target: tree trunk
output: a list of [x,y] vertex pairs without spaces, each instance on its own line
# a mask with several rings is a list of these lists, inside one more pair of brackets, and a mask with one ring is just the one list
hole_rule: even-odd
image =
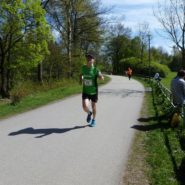
[[6,75],[6,71],[3,66],[1,69],[1,92],[2,98],[9,98],[10,96],[10,95],[7,88],[7,82]]
[[7,81],[6,76],[7,78],[6,71],[4,64],[5,62],[5,58],[2,52],[1,54],[1,82],[0,93],[3,99],[4,98],[9,98],[10,96],[10,94],[7,88]]
[[42,85],[43,81],[43,66],[41,61],[38,65],[38,80]]
[[71,15],[70,10],[69,8],[68,21],[68,60],[69,66],[68,77],[70,78],[72,75],[72,28]]
[[141,48],[141,62],[143,62],[144,50],[144,45],[142,41]]

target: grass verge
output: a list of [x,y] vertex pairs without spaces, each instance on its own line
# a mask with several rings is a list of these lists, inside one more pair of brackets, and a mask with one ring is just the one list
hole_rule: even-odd
[[167,77],[162,79],[161,82],[166,88],[170,89],[171,80],[176,76],[177,72],[170,72]]
[[140,123],[135,127],[136,131],[136,135],[134,139],[133,144],[128,162],[126,173],[124,177],[124,184],[135,185],[185,185],[185,178],[184,174],[185,170],[185,137],[180,137],[179,132],[179,128],[172,129],[169,123],[168,118],[162,119],[162,117],[158,117],[160,114],[161,109],[166,109],[165,103],[158,100],[158,94],[157,96],[153,90],[153,93],[146,93],[145,96],[141,116],[139,119]]
[[[29,95],[22,98],[20,102],[14,105],[11,105],[10,101],[5,101],[0,103],[0,119],[20,113],[39,107],[55,101],[60,100],[66,97],[76,94],[80,93],[82,89],[82,86],[78,83],[74,81],[72,83],[70,80],[70,83],[66,83],[65,81],[65,85],[61,87],[59,87],[48,89],[44,88],[43,90],[39,89],[39,91],[34,92],[32,91]],[[104,81],[98,82],[101,86],[102,85],[106,83],[110,80],[110,78],[106,76]]]
[[161,115],[160,112],[165,112],[168,108],[169,102],[165,99],[160,99],[161,94],[162,93],[158,94],[158,90],[154,86],[153,92],[148,101],[149,110],[151,114],[149,121],[145,125],[146,131],[147,133],[145,139],[147,155],[146,159],[147,163],[150,167],[150,171],[149,175],[150,179],[150,184],[157,185],[173,185],[184,184],[185,182],[183,178],[182,173],[184,167],[182,167],[184,158],[184,152],[182,149],[178,133],[180,128],[171,128],[168,115],[166,118],[165,114]]
[[[135,135],[133,139],[131,148],[129,153],[129,157],[124,175],[123,180],[123,185],[127,184],[130,185],[149,185],[150,183],[149,174],[148,176],[149,172],[150,169],[146,160],[148,154],[146,148],[146,140],[145,140],[147,133],[140,130],[138,129],[142,127],[143,123],[139,121],[145,120],[148,116],[149,110],[148,111],[149,106],[148,102],[151,94],[149,93],[145,93],[144,99],[140,115],[140,118],[138,118],[138,123],[135,124],[133,128],[135,128]],[[142,80],[138,78],[135,80],[141,81],[145,86],[146,92],[148,92],[149,87],[147,83],[144,83],[148,80]]]

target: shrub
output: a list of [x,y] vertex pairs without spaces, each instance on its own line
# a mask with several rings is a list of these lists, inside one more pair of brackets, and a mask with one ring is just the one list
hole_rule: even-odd
[[28,95],[29,91],[28,93],[28,88],[26,88],[26,86],[20,84],[18,85],[12,89],[10,93],[11,101],[11,105],[15,105],[21,101],[21,99],[27,95]]
[[[141,61],[141,60],[134,57],[131,58],[123,59],[120,62],[121,68],[124,70],[122,71],[127,70],[128,67],[131,67],[133,70],[133,74],[136,75],[148,76],[149,74],[149,62],[145,60],[146,61]],[[151,61],[150,66],[150,76],[153,77],[155,73],[159,73],[161,77],[165,77],[170,71],[170,70],[167,65],[160,64],[154,61]]]
[[44,82],[43,84],[31,82],[32,81],[27,81],[21,82],[15,86],[14,87],[11,91],[10,93],[11,99],[11,104],[14,105],[15,105],[21,101],[21,99],[29,95],[33,95],[39,92],[47,91],[53,89],[61,87],[73,86],[72,85],[77,83],[76,80],[70,79],[64,79],[62,80],[55,80],[48,82]]

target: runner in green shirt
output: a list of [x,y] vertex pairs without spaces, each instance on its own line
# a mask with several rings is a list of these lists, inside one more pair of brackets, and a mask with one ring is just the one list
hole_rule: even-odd
[[[100,71],[94,66],[94,58],[92,55],[88,54],[87,56],[86,54],[87,64],[82,67],[81,75],[80,79],[83,85],[82,98],[82,102],[83,110],[88,113],[86,121],[91,124],[89,125],[93,128],[96,124],[95,118],[96,116],[96,104],[98,100],[98,88],[97,79],[98,77],[103,80],[104,78]],[[91,101],[92,111],[91,113],[89,106],[89,105]],[[91,117],[92,115],[92,119],[91,121]]]

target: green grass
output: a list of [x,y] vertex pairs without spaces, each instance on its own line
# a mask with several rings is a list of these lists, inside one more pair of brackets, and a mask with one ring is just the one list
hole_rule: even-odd
[[[22,98],[20,102],[14,105],[11,105],[9,101],[7,102],[3,102],[3,100],[0,104],[0,119],[10,116],[20,113],[39,107],[55,101],[57,101],[69,96],[76,94],[81,93],[82,88],[81,84],[80,86],[77,82],[72,81],[72,83],[70,80],[70,83],[65,82],[65,85],[61,87],[55,87],[46,90],[46,86],[43,90],[41,89],[40,89],[35,92],[33,92],[23,98]],[[99,84],[102,85],[108,82],[111,79],[106,76],[104,81],[98,81]]]
[[170,72],[167,76],[167,77],[162,79],[161,82],[163,85],[169,89],[170,89],[170,84],[172,79],[176,76],[177,72]]
[[1,118],[12,115],[30,110],[49,103],[63,98],[70,95],[78,93],[80,93],[81,89],[81,86],[77,84],[73,84],[73,86],[54,89],[49,90],[45,92],[40,92],[33,95],[30,95],[23,98],[20,102],[15,105],[12,105],[9,103],[1,105],[0,106],[0,118]]
[[[144,125],[147,131],[143,135],[145,148],[147,152],[146,162],[147,162],[149,170],[148,177],[149,175],[150,184],[155,185],[176,185],[185,184],[185,180],[184,176],[185,166],[184,162],[185,158],[185,154],[182,148],[182,142],[180,142],[180,138],[184,139],[184,136],[179,135],[179,128],[172,129],[168,120],[169,119],[157,119],[160,118],[155,116],[161,113],[158,113],[162,110],[164,111],[168,106],[165,107],[165,102],[161,103],[159,100],[161,94],[156,94],[154,90],[153,93],[146,93],[146,96],[145,96],[147,104],[144,105],[147,106],[145,113],[145,122],[140,123]],[[167,78],[162,80],[162,83],[168,88],[170,87],[170,83],[172,78],[176,75],[176,73],[172,73],[167,76]],[[143,83],[146,84],[146,82]]]
[[[148,164],[150,167],[150,175],[149,173],[151,184],[154,185],[175,185],[179,184],[177,179],[176,178],[176,173],[177,169],[175,169],[175,165],[179,166],[178,162],[176,161],[176,157],[178,158],[182,158],[183,153],[180,149],[180,146],[176,136],[176,132],[174,132],[167,121],[160,121],[153,119],[154,120],[150,120],[147,124],[148,128],[154,128],[147,132],[145,140],[146,144],[146,148],[148,155],[146,159]],[[151,117],[155,118],[156,112],[154,111],[153,102],[153,98],[149,95],[148,95],[147,99],[149,109],[148,110],[148,114],[151,119]]]

